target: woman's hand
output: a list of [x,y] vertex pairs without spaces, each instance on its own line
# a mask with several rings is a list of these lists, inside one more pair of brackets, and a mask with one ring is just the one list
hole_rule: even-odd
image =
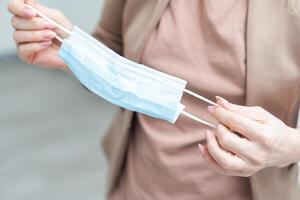
[[199,148],[204,158],[211,167],[222,174],[234,176],[243,176],[247,177],[252,175],[263,168],[274,166],[283,167],[299,160],[299,146],[299,134],[296,134],[296,130],[288,127],[281,121],[260,107],[248,107],[235,105],[228,102],[224,98],[217,97],[217,103],[221,106],[208,107],[209,112],[220,122],[217,127],[213,132],[207,130],[206,135],[207,141],[207,145],[203,146],[199,144]]
[[66,66],[63,62],[58,56],[58,51],[59,47],[57,42],[53,39],[58,35],[65,38],[65,35],[54,27],[53,25],[47,22],[42,18],[37,16],[34,12],[24,6],[24,4],[28,4],[34,7],[40,11],[65,27],[72,30],[72,25],[64,15],[60,11],[48,8],[36,3],[32,0],[10,0],[8,4],[8,9],[13,15],[11,23],[15,30],[14,35],[14,39],[16,43],[17,49],[17,53],[20,59],[25,62],[31,64],[38,65],[43,67],[60,68],[65,68]]

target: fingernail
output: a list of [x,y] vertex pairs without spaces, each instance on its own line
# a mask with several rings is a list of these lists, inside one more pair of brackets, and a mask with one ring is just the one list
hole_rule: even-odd
[[44,47],[47,47],[51,45],[52,43],[52,41],[49,41],[45,42],[41,42],[40,45]]
[[208,106],[207,109],[209,113],[214,114],[215,112],[215,108],[212,106]]
[[198,148],[200,151],[203,156],[204,154],[204,149],[202,145],[200,144],[198,144]]
[[43,37],[46,39],[52,39],[57,35],[53,32],[51,31],[47,31],[43,33]]
[[221,97],[217,96],[216,95],[216,99],[218,103],[222,103],[225,104],[230,103],[225,99]]
[[27,17],[36,17],[36,13],[31,10],[27,8],[25,8],[24,11],[24,15]]
[[55,27],[53,24],[47,21],[45,21],[44,24],[44,28],[49,29],[54,29]]

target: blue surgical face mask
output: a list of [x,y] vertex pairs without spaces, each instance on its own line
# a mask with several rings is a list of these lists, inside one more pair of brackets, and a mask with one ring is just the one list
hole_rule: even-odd
[[[185,89],[187,82],[179,78],[161,72],[140,64],[131,61],[117,54],[95,39],[77,27],[75,27],[72,32],[65,30],[70,36],[69,38],[64,40],[60,39],[63,42],[59,51],[59,55],[64,61],[72,72],[81,83],[91,91],[106,100],[116,105],[129,110],[145,114],[149,116],[167,121],[174,124],[180,114],[182,114],[204,124],[213,127],[213,125],[190,114],[184,111],[185,106],[181,102],[182,94],[186,92],[207,102],[215,105],[216,104],[190,91]],[[52,20],[48,18],[33,8],[29,7],[42,17],[55,24]],[[60,25],[56,24],[58,28],[63,29]]]
[[138,112],[174,123],[185,107],[180,102],[186,85],[186,81],[155,70],[140,64],[135,63],[118,55],[84,32],[77,27],[75,27],[70,37],[63,42],[59,51],[59,55],[69,67],[69,68],[80,81],[84,85],[90,90],[101,97],[114,104],[132,111]]

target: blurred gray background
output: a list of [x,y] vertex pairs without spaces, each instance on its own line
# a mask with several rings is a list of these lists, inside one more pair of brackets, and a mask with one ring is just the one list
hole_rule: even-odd
[[[116,111],[115,107],[83,89],[78,82],[63,72],[55,70],[47,70],[23,64],[15,57],[15,47],[12,37],[12,30],[9,23],[11,16],[6,10],[7,0],[1,0],[0,5],[0,163],[0,200],[63,200],[67,199],[80,200],[104,200],[106,165],[100,146],[100,139],[107,128]],[[37,1],[53,8],[61,9],[72,22],[88,32],[92,31],[99,18],[103,1],[97,0],[74,1],[70,0],[41,0]]]

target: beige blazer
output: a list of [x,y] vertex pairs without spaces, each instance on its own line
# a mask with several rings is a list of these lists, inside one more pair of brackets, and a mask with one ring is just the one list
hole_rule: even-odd
[[[249,0],[247,27],[247,70],[246,105],[252,106],[253,105],[261,106],[281,119],[290,126],[295,127],[300,98],[300,13],[292,15],[288,10],[288,0]],[[108,0],[104,7],[103,15],[95,32],[94,36],[111,48],[120,54],[134,61],[139,62],[145,45],[163,13],[170,0]],[[254,200],[300,200],[300,192],[298,180],[298,165],[292,165],[285,168],[268,168],[259,172],[250,178]],[[127,110],[120,109],[119,113],[103,141],[104,150],[109,161],[108,196],[113,192],[117,185],[124,166],[124,159],[126,155],[131,132],[131,125],[135,114]]]

